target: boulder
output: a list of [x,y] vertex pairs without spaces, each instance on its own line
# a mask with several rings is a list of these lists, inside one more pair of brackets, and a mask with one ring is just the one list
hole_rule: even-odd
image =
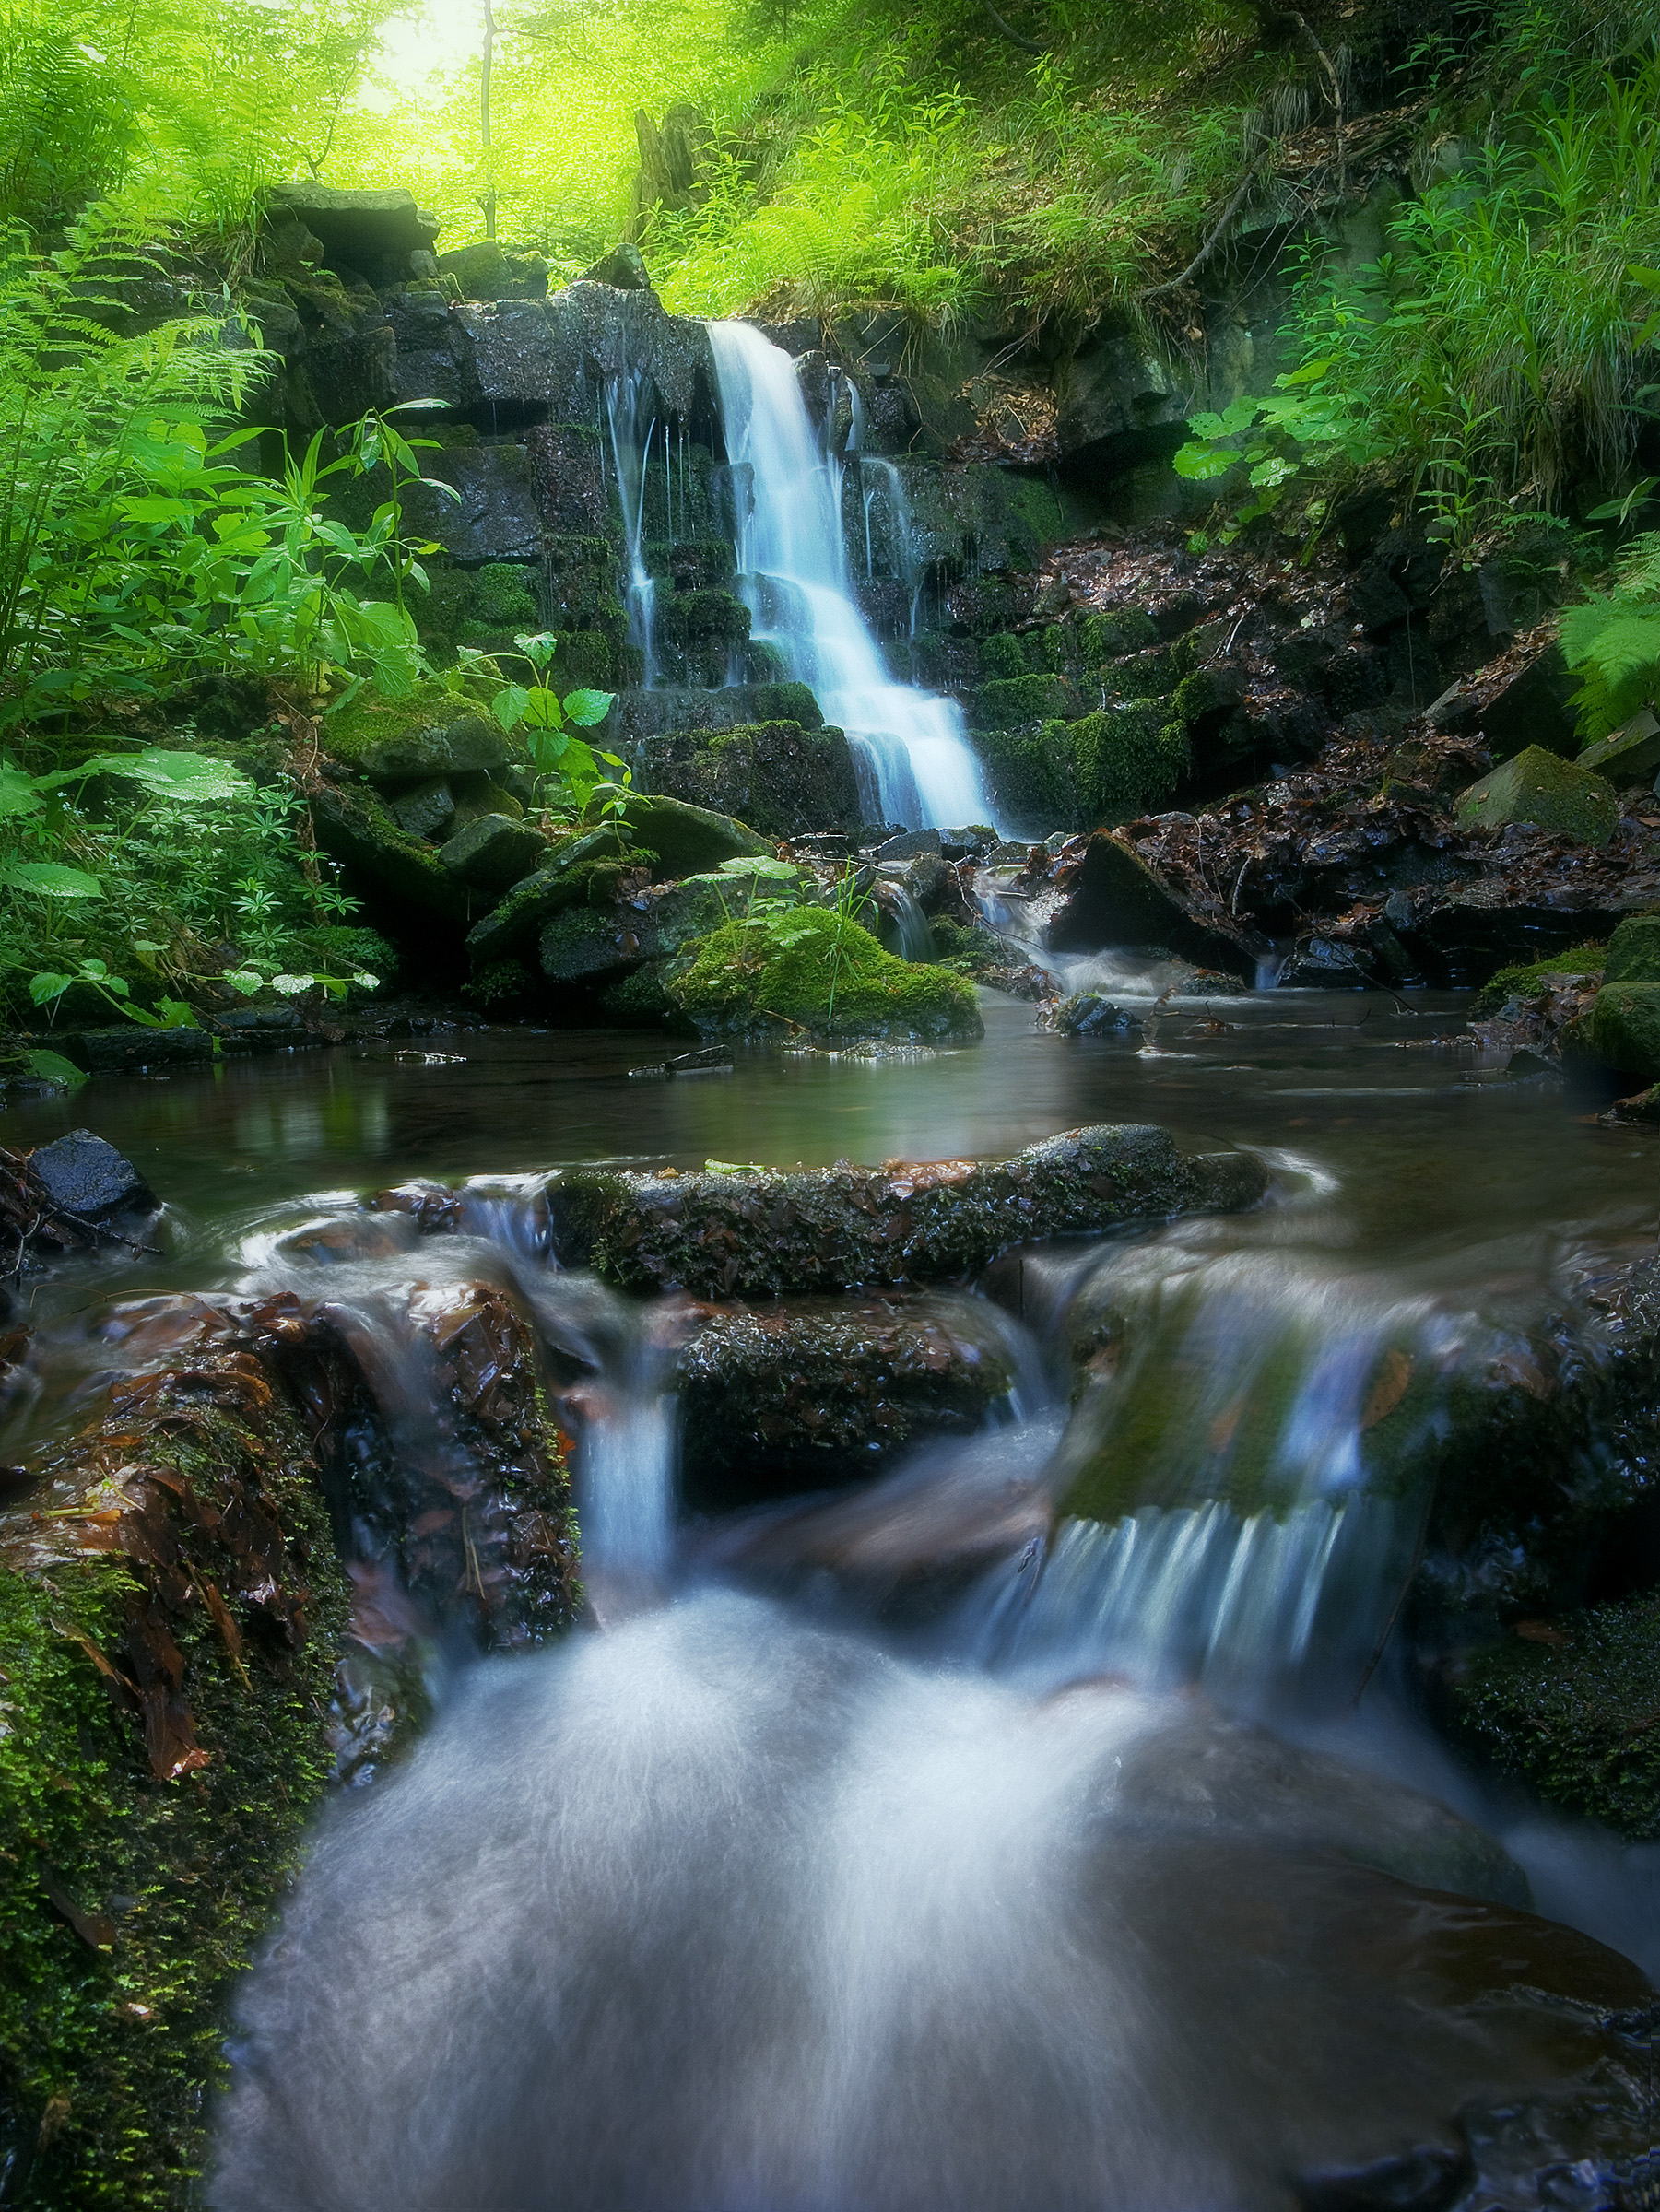
[[583,281],[604,285],[615,289],[650,292],[654,288],[642,256],[637,245],[629,240],[615,247],[583,273]]
[[1652,1084],[1660,1080],[1660,982],[1606,982],[1591,1008],[1590,1041],[1597,1057],[1612,1069]]
[[481,241],[437,256],[438,274],[451,277],[467,300],[479,301],[544,298],[547,289],[547,265],[539,254],[506,249],[494,241]]
[[715,1311],[681,1353],[677,1369],[684,1495],[695,1511],[719,1511],[771,1495],[872,1477],[897,1453],[933,1436],[972,1434],[1011,1386],[1013,1369],[990,1310],[979,1301],[928,1299],[857,1305],[826,1300]]
[[[454,716],[453,708],[446,718],[441,708],[426,707],[400,712],[396,705],[380,713],[368,708],[329,733],[333,749],[371,782],[397,785],[460,773],[488,771],[506,767],[519,756],[495,720],[475,712]],[[377,725],[386,724],[384,735]]]
[[1603,980],[1606,984],[1619,982],[1660,983],[1660,912],[1633,915],[1622,922],[1610,936],[1603,967]]
[[596,986],[618,981],[642,965],[650,955],[653,941],[638,916],[617,909],[599,910],[584,904],[569,906],[544,925],[538,940],[538,959],[542,973],[551,983]]
[[760,834],[788,839],[814,830],[854,829],[861,819],[858,789],[851,750],[840,729],[804,729],[794,722],[778,721],[740,726],[723,732],[685,731],[642,740],[635,750],[636,774],[652,794],[682,799],[741,819]]
[[552,1179],[547,1193],[556,1249],[565,1267],[590,1266],[605,1279],[637,1291],[680,1286],[701,1297],[748,1297],[936,1280],[971,1274],[1012,1244],[1061,1234],[1098,1232],[1124,1221],[1240,1209],[1258,1201],[1267,1190],[1267,1170],[1249,1153],[1180,1156],[1169,1133],[1154,1126],[1096,1126],[1066,1132],[1004,1159],[802,1170],[784,1174],[759,1168],[687,1174],[575,1169]]
[[465,943],[474,963],[494,962],[510,957],[534,945],[546,924],[563,910],[586,900],[591,872],[597,864],[620,858],[616,832],[608,826],[592,828],[552,848],[539,869],[519,880],[494,911],[474,925]]
[[1571,759],[1579,751],[1575,713],[1572,701],[1580,679],[1568,669],[1560,645],[1551,644],[1525,665],[1487,703],[1480,715],[1480,726],[1489,749],[1496,760],[1503,760],[1525,749],[1541,749]]
[[1073,994],[1058,1001],[1048,1012],[1044,1026],[1067,1035],[1131,1037],[1139,1034],[1142,1027],[1139,1018],[1097,993]]
[[628,800],[624,818],[637,843],[657,853],[664,875],[684,877],[718,869],[724,861],[740,858],[775,858],[777,842],[762,838],[742,822],[725,815],[670,796],[638,794]]
[[320,241],[327,265],[354,271],[377,284],[413,273],[407,265],[410,253],[429,253],[441,228],[439,218],[422,210],[407,189],[343,189],[307,180],[277,184],[268,191],[265,203],[267,221],[297,223]]
[[365,887],[407,909],[462,922],[469,917],[469,896],[466,887],[442,865],[433,845],[404,830],[380,795],[361,789],[352,792],[324,785],[312,795],[312,816],[319,846],[355,875]]
[[1576,765],[1602,775],[1616,785],[1653,784],[1660,769],[1660,718],[1645,707],[1618,730],[1580,754]]
[[749,931],[740,918],[726,923],[699,945],[695,960],[668,982],[669,997],[704,1034],[812,1038],[840,1045],[860,1039],[935,1043],[973,1041],[984,1033],[972,988],[963,978],[939,966],[896,959],[862,925],[840,920],[822,908],[804,907],[789,917],[789,931]]
[[1058,899],[1045,928],[1045,947],[1054,952],[1089,952],[1133,945],[1164,945],[1198,965],[1254,980],[1257,952],[1246,933],[1221,921],[1195,918],[1175,888],[1124,841],[1105,831],[1088,837],[1079,860],[1056,878]]
[[58,1051],[91,1075],[128,1075],[160,1069],[204,1065],[213,1058],[213,1040],[204,1029],[188,1027],[154,1029],[125,1022],[107,1028],[87,1030],[64,1035],[56,1041]]
[[495,811],[473,818],[438,850],[439,862],[462,882],[489,891],[503,891],[525,877],[547,846],[540,833],[519,819]]
[[454,797],[448,782],[441,777],[428,780],[389,800],[389,810],[400,828],[411,836],[432,840],[445,835],[453,822],[456,810]]
[[1468,789],[1457,803],[1458,826],[1466,830],[1499,830],[1512,823],[1525,823],[1596,847],[1607,844],[1619,818],[1619,806],[1611,786],[1601,777],[1540,746],[1529,744]]
[[140,1171],[106,1140],[82,1127],[35,1149],[27,1159],[53,1205],[84,1220],[101,1222],[122,1213],[154,1214],[160,1203]]

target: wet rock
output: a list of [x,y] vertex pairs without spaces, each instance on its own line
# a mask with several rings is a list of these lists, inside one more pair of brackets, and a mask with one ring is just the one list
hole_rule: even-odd
[[54,1041],[56,1049],[92,1076],[126,1075],[203,1066],[213,1059],[213,1040],[202,1028],[151,1029],[129,1022],[116,1027],[69,1032]]
[[524,878],[547,846],[540,833],[522,821],[494,811],[475,817],[438,849],[439,862],[463,883],[489,891],[502,891]]
[[298,224],[320,242],[328,265],[359,273],[372,284],[385,284],[410,274],[409,256],[414,253],[429,254],[441,228],[439,218],[421,210],[407,189],[346,189],[306,181],[276,184],[266,194],[267,220]]
[[1525,823],[1598,847],[1608,843],[1619,818],[1619,804],[1609,784],[1597,775],[1536,745],[1529,745],[1468,789],[1457,804],[1457,818],[1461,829],[1498,830],[1513,823]]
[[1063,997],[1049,1009],[1043,1025],[1065,1035],[1112,1035],[1126,1037],[1141,1033],[1141,1019],[1099,994],[1080,993]]
[[877,845],[876,856],[880,863],[912,858],[924,854],[938,854],[941,849],[941,832],[936,830],[906,832],[889,839]]
[[1645,707],[1620,728],[1578,755],[1578,766],[1602,775],[1616,785],[1639,784],[1652,785],[1660,768],[1660,718]]
[[104,1221],[125,1212],[148,1216],[158,1211],[160,1203],[139,1171],[104,1139],[81,1127],[28,1155],[30,1166],[53,1205],[85,1220]]
[[971,1435],[1011,1385],[1011,1368],[989,1308],[936,1299],[868,1304],[824,1300],[712,1312],[677,1361],[685,1495],[695,1510],[718,1511],[775,1494],[837,1484],[877,1474],[895,1453],[930,1437]]
[[440,777],[424,782],[389,800],[389,808],[398,826],[409,835],[433,841],[443,836],[455,817],[455,803],[449,782]]
[[664,875],[686,877],[719,868],[724,861],[740,858],[775,858],[778,845],[733,818],[673,797],[641,794],[630,798],[626,809],[626,821],[637,843],[657,853]]
[[312,796],[312,814],[319,846],[333,858],[342,862],[359,883],[395,908],[460,923],[469,919],[469,894],[465,886],[442,865],[434,847],[424,839],[407,834],[379,794],[359,788],[351,792],[325,785]]
[[418,478],[403,485],[396,497],[404,529],[409,535],[438,540],[453,561],[470,563],[540,560],[543,539],[542,508],[530,454],[523,445],[512,443],[483,446],[452,446],[422,456],[422,477],[450,487],[457,496],[452,499]]
[[1572,760],[1579,749],[1572,698],[1580,680],[1567,668],[1560,645],[1551,644],[1531,660],[1484,704],[1479,720],[1483,736],[1495,759],[1503,760],[1527,748],[1542,749]]
[[652,955],[653,942],[635,915],[573,906],[555,915],[541,930],[538,941],[538,959],[543,976],[553,983],[595,986],[618,981],[642,965]]
[[1248,980],[1254,976],[1255,954],[1244,931],[1195,917],[1171,884],[1139,856],[1128,843],[1108,832],[1096,832],[1085,841],[1080,857],[1056,874],[1056,899],[1045,929],[1045,946],[1054,952],[1088,952],[1130,945],[1164,944],[1200,966],[1233,972]]
[[1660,1081],[1660,982],[1622,982],[1603,984],[1591,1009],[1589,1041],[1599,1060],[1617,1072],[1652,1083]]
[[1299,945],[1278,977],[1279,989],[1364,989],[1373,981],[1372,963],[1364,948],[1351,943],[1315,934]]
[[617,833],[608,824],[583,831],[551,848],[541,868],[519,880],[491,913],[474,924],[465,941],[469,954],[478,966],[508,958],[536,943],[543,928],[554,915],[587,899],[591,872],[597,864],[618,858]]
[[653,288],[644,260],[636,245],[625,240],[583,273],[583,281],[600,284],[620,290],[650,291]]
[[678,798],[746,823],[764,837],[792,838],[806,831],[857,828],[861,807],[852,755],[843,733],[834,728],[805,730],[794,722],[770,722],[713,733],[686,731],[640,740],[635,754],[637,780],[650,793]]
[[1150,1126],[1073,1130],[998,1162],[951,1161],[865,1170],[850,1165],[785,1174],[760,1169],[683,1175],[574,1171],[550,1182],[548,1195],[557,1250],[567,1266],[591,1265],[605,1278],[634,1290],[680,1286],[701,1297],[742,1296],[932,1280],[971,1272],[1014,1242],[1178,1213],[1230,1211],[1255,1203],[1266,1188],[1266,1172],[1253,1156],[1234,1153],[1183,1158],[1167,1132]]

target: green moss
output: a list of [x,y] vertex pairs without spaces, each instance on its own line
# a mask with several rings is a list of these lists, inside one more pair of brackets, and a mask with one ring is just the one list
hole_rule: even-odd
[[1469,1661],[1453,1692],[1454,1712],[1461,1733],[1502,1769],[1525,1780],[1552,1803],[1638,1839],[1660,1838],[1660,1597],[1649,1596],[1602,1605],[1543,1626],[1543,1641],[1513,1634]]
[[540,618],[533,588],[534,571],[517,563],[485,563],[473,576],[475,619],[495,629],[522,628]]
[[642,781],[653,790],[740,819],[764,837],[782,839],[818,830],[851,829],[860,822],[859,795],[852,755],[842,731],[833,728],[805,730],[794,722],[771,722],[712,733],[682,732],[641,741],[636,765]]
[[1060,678],[1048,675],[1029,675],[984,683],[975,695],[972,718],[977,727],[986,730],[1012,730],[1055,718],[1064,712],[1066,702],[1066,688]]
[[1512,997],[1530,995],[1543,989],[1549,978],[1562,974],[1595,974],[1604,969],[1608,948],[1590,943],[1529,964],[1503,968],[1494,974],[1473,1000],[1469,1011],[1472,1019],[1494,1014]]
[[[112,1555],[73,1560],[28,1578],[0,1568],[0,1857],[8,1877],[0,1908],[0,2124],[21,2157],[18,2203],[45,2212],[179,2212],[195,2198],[210,2093],[222,2075],[228,1987],[263,1933],[331,1764],[326,1731],[335,1639],[345,1620],[346,1596],[302,1434],[287,1418],[262,1440],[224,1413],[207,1413],[179,1435],[147,1440],[147,1463],[171,1468],[213,1509],[226,1472],[259,1468],[257,1478],[305,1572],[308,1637],[297,1652],[273,1652],[240,1600],[245,1665],[241,1676],[203,1604],[170,1614],[197,1736],[212,1763],[171,1782],[154,1777],[135,1720],[112,1703],[91,1653],[118,1653],[138,1586]],[[51,1904],[44,1884],[84,1915],[105,1916],[115,1931],[112,1946],[94,1949]],[[211,1534],[193,1528],[184,1540],[199,1580],[230,1582]]]
[[1607,949],[1605,981],[1609,983],[1624,982],[1660,983],[1660,912],[1630,916],[1616,927]]
[[1003,817],[1029,831],[1084,830],[1130,819],[1168,801],[1188,767],[1188,745],[1184,725],[1166,722],[1161,704],[1147,703],[1110,707],[1071,723],[1048,721],[1038,730],[984,732],[975,741]]
[[420,686],[406,700],[388,700],[367,686],[346,704],[324,716],[321,732],[324,749],[335,759],[350,764],[371,747],[393,738],[402,738],[428,729],[446,727],[473,709],[442,686],[432,683]]
[[935,966],[909,964],[887,953],[868,932],[819,908],[792,912],[785,926],[754,927],[735,920],[705,938],[690,966],[668,985],[672,998],[700,1028],[776,1034],[795,1030],[839,1037],[910,1032],[928,1039],[977,1037],[983,1030],[971,985]]
[[824,726],[823,716],[812,689],[804,683],[790,681],[756,687],[753,701],[758,722],[794,722],[804,730],[818,730]]
[[985,640],[980,649],[981,675],[985,680],[1016,678],[1029,672],[1020,639],[1013,633],[1005,632]]
[[1164,700],[1178,692],[1178,675],[1172,652],[1163,648],[1118,658],[1100,671],[1100,678],[1111,694],[1124,700]]
[[1150,618],[1139,609],[1127,608],[1109,610],[1086,616],[1078,625],[1080,657],[1086,665],[1095,665],[1139,651],[1156,642],[1158,631]]

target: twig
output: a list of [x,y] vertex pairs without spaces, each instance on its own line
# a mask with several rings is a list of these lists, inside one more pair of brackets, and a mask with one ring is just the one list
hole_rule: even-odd
[[1040,44],[1026,38],[1013,29],[992,4],[992,0],[983,0],[985,10],[1003,35],[1022,51],[1040,55],[1049,51]]
[[1328,81],[1335,110],[1335,134],[1338,198],[1342,197],[1346,189],[1345,104],[1338,73],[1317,36],[1301,14],[1294,10],[1289,11],[1308,41]]
[[1179,288],[1195,276],[1206,265],[1220,244],[1230,223],[1256,182],[1262,165],[1260,159],[1250,166],[1211,232],[1191,262],[1178,276],[1145,289],[1137,295],[1138,300],[1144,302]]

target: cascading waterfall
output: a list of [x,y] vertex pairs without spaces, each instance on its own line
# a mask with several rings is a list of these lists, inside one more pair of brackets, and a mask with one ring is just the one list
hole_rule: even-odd
[[[643,537],[648,479],[653,446],[659,426],[654,413],[648,416],[653,388],[640,369],[630,369],[607,381],[605,395],[606,422],[629,554],[630,576],[627,603],[630,642],[642,653],[646,688],[655,682],[654,583],[644,564]],[[667,424],[663,427],[665,478],[670,464]]]
[[[642,1311],[550,1263],[531,1190],[464,1193],[458,1225],[485,1226],[546,1341],[582,1367],[583,1546],[606,1632],[465,1673],[411,1759],[320,1831],[277,1944],[240,1996],[241,2032],[208,2201],[220,2212],[1273,2212],[1352,2206],[1609,2203],[1611,2196],[1515,2194],[1512,2172],[1580,2173],[1578,2138],[1544,2100],[1490,2110],[1501,2088],[1556,2079],[1565,2034],[1551,1980],[1558,1931],[1520,1912],[1525,1877],[1480,1832],[1429,1799],[1230,1716],[1317,1662],[1348,1689],[1413,1564],[1413,1520],[1368,1492],[1367,1437],[1387,1420],[1432,1418],[1411,1393],[1478,1346],[1471,1321],[1435,1298],[1373,1288],[1277,1247],[1228,1252],[1213,1224],[1018,1265],[1022,1321],[1000,1324],[1019,1386],[998,1428],[927,1448],[877,1487],[765,1515],[758,1536],[701,1553],[673,1526],[673,1408],[663,1389],[674,1304]],[[952,1556],[946,1531],[975,1521],[1004,1563],[903,1641],[874,1637],[824,1588],[838,1561],[904,1572]],[[1104,1518],[1064,1521],[1045,1549],[1046,1505],[1092,1470]],[[1054,1449],[1079,1332],[1102,1344],[1096,1381]],[[798,1606],[731,1583],[789,1568],[793,1544],[810,1599]],[[1648,2122],[1599,2076],[1601,2141]],[[1467,2002],[1490,1969],[1503,1952],[1502,2000]]]
[[838,461],[828,460],[811,424],[790,358],[748,324],[718,322],[709,324],[728,456],[753,470],[754,511],[739,531],[738,560],[756,637],[779,648],[793,677],[811,687],[828,721],[842,728],[871,771],[877,804],[885,821],[914,827],[954,826],[992,820],[981,773],[956,702],[890,680],[874,638],[847,589]]

